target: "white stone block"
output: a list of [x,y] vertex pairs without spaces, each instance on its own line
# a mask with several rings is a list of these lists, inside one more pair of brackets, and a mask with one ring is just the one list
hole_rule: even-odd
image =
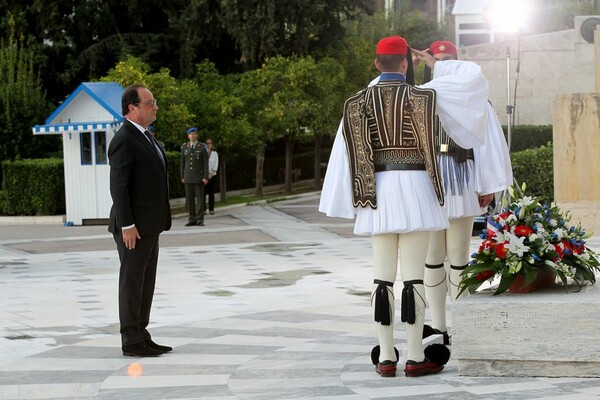
[[566,293],[563,287],[555,287],[532,293],[520,294],[507,293],[493,297],[490,291],[460,298],[452,304],[452,357],[457,360],[459,375],[482,376],[534,376],[557,377],[600,377],[600,286],[587,286],[579,293]]

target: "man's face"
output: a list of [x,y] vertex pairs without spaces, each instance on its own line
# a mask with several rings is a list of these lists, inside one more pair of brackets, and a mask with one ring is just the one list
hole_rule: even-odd
[[432,56],[438,61],[455,60],[457,60],[456,56],[452,54],[448,53],[439,53]]
[[139,103],[130,105],[130,112],[128,116],[134,121],[144,127],[146,127],[155,121],[158,107],[152,94],[147,88],[140,88],[138,91],[138,95],[140,99]]
[[197,142],[198,137],[198,133],[196,132],[190,132],[188,135],[190,142]]

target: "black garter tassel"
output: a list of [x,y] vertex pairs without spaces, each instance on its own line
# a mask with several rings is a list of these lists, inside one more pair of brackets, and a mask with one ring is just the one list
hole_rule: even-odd
[[416,310],[414,290],[414,285],[419,284],[423,285],[423,280],[413,280],[404,282],[404,287],[402,291],[401,306],[401,321],[406,322],[410,324],[414,324],[416,320]]
[[391,311],[390,304],[389,295],[387,287],[393,287],[393,283],[391,282],[375,279],[374,283],[378,285],[375,291],[374,296],[375,305],[374,306],[374,318],[375,322],[379,322],[383,325],[387,326],[391,325]]

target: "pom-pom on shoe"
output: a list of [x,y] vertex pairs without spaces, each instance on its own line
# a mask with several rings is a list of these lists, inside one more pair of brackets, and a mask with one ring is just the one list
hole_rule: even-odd
[[[378,345],[372,349],[371,356],[371,360],[375,367],[376,372],[383,377],[395,377],[397,368],[397,361],[385,360],[385,361],[379,363],[380,350],[380,346]],[[399,358],[399,354],[398,350],[394,347],[395,354],[398,361]]]
[[436,374],[442,371],[445,365],[448,361],[450,357],[450,352],[444,345],[438,344],[428,345],[424,350],[425,358],[423,362],[418,362],[411,360],[407,360],[405,368],[405,376],[410,377],[417,377],[427,375]]
[[[380,346],[378,345],[372,349],[371,356],[371,360],[373,364],[373,365],[377,365],[379,362],[380,350]],[[399,351],[394,346],[394,350],[396,357],[397,361],[399,358]]]

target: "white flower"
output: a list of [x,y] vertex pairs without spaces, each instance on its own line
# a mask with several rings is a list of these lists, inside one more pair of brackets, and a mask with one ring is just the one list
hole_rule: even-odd
[[518,238],[513,235],[511,235],[508,246],[508,251],[511,253],[515,254],[519,257],[523,257],[524,253],[529,251],[531,247],[524,245],[524,243],[525,237],[522,237]]
[[511,213],[506,219],[507,224],[508,223],[511,222],[518,222],[517,216]]
[[557,221],[554,219],[550,219],[549,221],[549,225],[553,227],[556,227],[557,225]]
[[559,228],[555,229],[552,233],[556,235],[558,240],[562,240],[565,236],[565,231],[563,229]]
[[540,222],[535,222],[534,226],[537,233],[542,234],[546,231],[545,230],[542,223]]
[[522,198],[522,202],[524,206],[528,206],[534,203],[534,201],[532,197],[530,196],[525,196]]

